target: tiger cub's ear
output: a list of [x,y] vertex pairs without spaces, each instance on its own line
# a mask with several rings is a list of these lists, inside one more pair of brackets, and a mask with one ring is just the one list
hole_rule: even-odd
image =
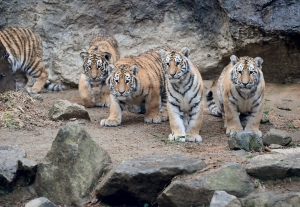
[[132,74],[136,76],[139,69],[138,69],[137,65],[133,65],[133,67],[132,65],[130,69],[132,73]]
[[258,57],[254,58],[254,61],[259,69],[261,70],[262,68],[263,59],[261,57]]
[[87,52],[81,52],[80,55],[80,56],[83,60],[90,54]]
[[187,47],[183,47],[181,51],[183,55],[187,58],[189,58],[190,54],[190,49]]
[[109,64],[106,69],[107,69],[109,75],[112,74],[115,68],[113,64]]
[[164,58],[165,54],[165,50],[161,49],[157,52],[160,54],[162,61]]
[[110,63],[111,60],[111,54],[107,52],[105,52],[104,51],[103,56],[110,64],[111,62]]
[[232,55],[231,54],[230,59],[232,63],[232,65],[234,65],[238,62],[239,58],[237,56],[233,55]]

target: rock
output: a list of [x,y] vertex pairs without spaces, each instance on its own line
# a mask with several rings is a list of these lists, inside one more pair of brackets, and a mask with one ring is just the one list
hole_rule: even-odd
[[27,27],[35,29],[41,36],[45,53],[43,59],[50,72],[52,80],[63,82],[72,86],[77,86],[83,63],[78,54],[83,50],[87,50],[89,42],[94,35],[100,32],[104,32],[114,35],[120,46],[121,56],[130,55],[136,55],[153,47],[167,44],[177,48],[188,46],[195,55],[191,57],[201,71],[203,79],[216,79],[225,65],[229,64],[229,56],[233,54],[246,55],[253,57],[260,56],[264,58],[264,76],[267,82],[274,82],[287,83],[300,81],[298,68],[293,66],[300,65],[300,56],[298,44],[300,28],[300,16],[299,12],[300,6],[297,1],[287,1],[283,0],[271,1],[262,0],[252,1],[241,1],[237,3],[233,0],[191,1],[181,1],[171,0],[166,3],[158,0],[151,1],[151,6],[148,2],[131,0],[124,2],[119,0],[105,1],[92,0],[88,3],[76,0],[71,2],[48,0],[41,1],[37,0],[23,1],[19,4],[1,4],[2,15],[0,19],[0,27]]
[[254,194],[247,197],[241,199],[242,206],[248,207],[265,206],[279,207],[288,206],[295,207],[299,206],[300,200],[300,193],[289,193],[279,194],[275,194],[268,192],[263,192],[265,193]]
[[269,147],[271,149],[280,149],[284,146],[277,144],[270,144]]
[[17,206],[19,207],[20,205],[23,207],[25,203],[38,197],[33,187],[33,185],[27,186],[22,186],[21,182],[20,185],[16,185],[15,189],[11,192],[10,191],[0,190],[0,204],[4,204],[9,207]]
[[94,193],[97,198],[105,203],[113,205],[143,205],[147,203],[151,206],[156,202],[157,196],[171,181],[175,176],[185,174],[190,174],[202,169],[207,165],[200,159],[191,159],[182,157],[178,155],[168,157],[154,156],[134,159],[132,160],[124,161],[108,173],[96,187]]
[[291,155],[295,154],[299,154],[300,156],[300,147],[296,147],[298,148],[283,149],[274,149],[273,148],[272,153],[278,153],[286,155],[290,155],[291,153]]
[[6,50],[0,40],[0,93],[4,93],[5,91],[14,90],[15,90],[16,87],[15,82],[11,68],[9,64],[5,55],[7,55]]
[[37,198],[33,200],[32,200],[25,204],[25,207],[56,207],[56,205],[54,204],[46,198],[44,197],[39,197],[41,198]]
[[253,194],[252,194],[246,197],[241,199],[242,206],[248,207],[265,206],[273,206],[269,204],[271,204],[271,200],[274,199],[274,195],[272,193],[268,192],[263,192],[265,193]]
[[96,144],[87,133],[82,126],[75,122],[71,122],[61,128],[52,144],[50,151],[47,154],[44,160],[38,166],[38,170],[34,186],[39,196],[43,196],[58,204],[66,204],[67,206],[78,207],[88,200],[91,192],[98,180],[102,175],[105,167],[110,163],[110,158],[106,151]]
[[284,146],[288,145],[292,140],[292,138],[289,133],[288,133],[284,131],[272,128],[272,129],[265,134],[262,139],[264,144],[265,145],[276,144]]
[[53,105],[50,110],[48,114],[49,118],[52,120],[68,120],[72,118],[85,119],[90,120],[90,117],[84,106],[79,105],[74,103],[72,103],[66,100],[57,100]]
[[192,178],[186,177],[180,178],[173,180],[171,184],[159,195],[158,200],[158,206],[171,206],[175,207],[188,206],[208,206],[215,191],[225,191],[228,193],[237,197],[242,197],[246,196],[254,190],[254,186],[250,181],[247,174],[240,164],[234,163],[229,163],[224,165],[212,172],[205,174],[193,175]]
[[275,154],[270,154],[260,155],[253,158],[249,160],[249,164],[246,165],[245,168],[248,174],[257,178],[265,180],[269,180],[282,179],[288,176],[299,176],[300,174],[300,153],[291,153],[283,154],[277,153]]
[[225,191],[215,191],[215,192],[213,196],[209,207],[241,207],[241,203],[240,202],[237,198],[237,197],[226,193]]
[[267,114],[263,113],[262,116],[260,123],[264,124],[269,122],[269,118]]
[[243,131],[235,133],[234,134],[230,136],[229,141],[228,139],[229,148],[234,150],[239,149],[243,149],[247,151],[251,151],[253,150],[258,152],[263,151],[264,151],[264,147],[262,143],[262,139],[256,134],[251,132],[252,131]]
[[240,150],[238,150],[232,151],[232,154],[238,156],[246,156],[246,151],[242,149]]
[[292,156],[293,157],[295,157],[290,160],[291,164],[292,162],[291,167],[288,172],[289,176],[296,176],[300,177],[300,148],[298,147],[299,148],[283,149],[276,149],[272,150],[272,153],[276,153],[283,154],[287,157],[287,159]]
[[0,146],[0,189],[11,191],[17,186],[13,186],[18,182],[18,185],[24,186],[29,185],[34,181],[36,170],[37,164],[33,161],[26,159],[26,154],[24,150],[19,148],[16,146]]

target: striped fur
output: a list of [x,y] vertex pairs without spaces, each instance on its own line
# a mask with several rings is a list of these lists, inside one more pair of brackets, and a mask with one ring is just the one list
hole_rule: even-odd
[[[50,84],[46,85],[46,83],[48,76],[48,72],[45,67],[42,61],[42,46],[41,39],[38,33],[30,29],[20,28],[7,28],[0,31],[0,37],[1,41],[5,47],[9,55],[8,60],[11,66],[16,82],[16,86],[18,90],[24,88],[28,81],[26,74],[33,77],[36,80],[32,88],[27,88],[27,93],[38,93],[46,86],[48,90],[61,90],[66,87],[63,85],[58,85]],[[50,83],[49,79],[47,83]],[[49,85],[52,87],[47,87]]]
[[171,50],[160,50],[160,54],[163,62],[163,69],[166,79],[166,86],[168,99],[167,106],[172,134],[169,135],[169,140],[173,141],[176,140],[184,142],[186,141],[201,142],[202,139],[199,133],[202,124],[204,100],[203,99],[203,83],[201,75],[197,67],[189,60],[190,52],[189,48],[185,47],[181,51]]
[[265,86],[262,69],[263,60],[259,57],[253,58],[247,56],[238,58],[232,54],[230,64],[225,67],[218,80],[217,96],[218,96],[220,107],[217,106],[214,101],[212,92],[209,90],[206,96],[209,110],[214,116],[223,116],[226,133],[230,135],[239,131],[248,130],[261,136],[262,134],[259,128],[259,126],[263,110],[263,105]]
[[[80,55],[84,61],[83,68],[83,72],[80,77],[79,82],[79,92],[85,106],[88,107],[98,106],[103,107],[109,107],[110,100],[109,99],[109,88],[106,84],[106,80],[108,76],[108,72],[107,68],[109,64],[114,63],[120,58],[119,49],[118,44],[116,40],[113,36],[104,34],[98,34],[90,41],[89,48],[88,52],[81,52]],[[100,98],[96,102],[92,87],[100,85]]]
[[165,91],[165,85],[164,76],[161,69],[162,62],[158,53],[158,49],[156,48],[143,53],[138,56],[127,56],[122,58],[113,65],[109,65],[109,76],[106,83],[110,86],[110,100],[111,102],[109,118],[101,120],[101,126],[116,126],[121,124],[122,114],[122,109],[124,109],[125,105],[136,106],[140,106],[141,103],[145,103],[145,116],[144,121],[147,123],[160,123],[167,120],[166,110],[164,107],[166,102]]

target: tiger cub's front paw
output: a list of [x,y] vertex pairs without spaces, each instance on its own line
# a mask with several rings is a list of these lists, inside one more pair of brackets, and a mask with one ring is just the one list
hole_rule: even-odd
[[226,132],[226,134],[231,136],[232,135],[240,131],[243,131],[243,128],[241,127],[227,127]]
[[112,127],[116,126],[121,125],[121,121],[116,119],[102,119],[100,123],[101,126],[107,126]]
[[171,141],[185,142],[186,140],[186,136],[182,135],[184,136],[176,136],[173,134],[169,134],[169,135],[168,139]]
[[28,94],[37,94],[38,92],[38,90],[31,88],[25,88],[25,89]]
[[192,135],[187,135],[186,140],[186,141],[193,142],[202,142],[202,137],[200,135],[196,134]]
[[99,102],[95,103],[95,106],[100,107],[108,107],[111,105],[109,103],[105,102]]
[[255,134],[259,136],[260,137],[262,137],[262,133],[259,129],[255,128],[247,128],[246,126],[245,131],[250,131]]
[[160,116],[155,116],[157,117],[145,117],[144,122],[149,123],[155,123],[156,124],[161,123],[161,119]]

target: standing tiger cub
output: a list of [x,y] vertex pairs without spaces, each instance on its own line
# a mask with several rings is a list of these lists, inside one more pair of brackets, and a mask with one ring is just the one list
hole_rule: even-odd
[[[83,67],[83,72],[80,77],[79,82],[79,93],[86,107],[100,106],[101,107],[109,107],[110,100],[109,99],[109,95],[110,93],[109,88],[105,83],[108,76],[108,70],[107,68],[110,63],[114,64],[120,58],[120,54],[118,44],[116,39],[112,36],[104,34],[99,34],[94,37],[90,42],[88,52],[81,52],[80,55],[84,62]],[[96,101],[92,87],[100,85],[100,98]]]
[[254,58],[248,57],[241,57],[239,58],[234,55],[230,57],[231,62],[225,67],[218,80],[217,93],[220,105],[220,109],[215,103],[213,99],[213,95],[210,90],[207,94],[207,99],[208,107],[212,114],[216,116],[223,116],[224,121],[224,125],[226,129],[226,134],[232,135],[233,133],[245,130],[249,130],[262,137],[262,133],[259,129],[259,126],[263,111],[263,105],[265,85],[262,69],[263,58],[258,57]]
[[140,106],[141,103],[145,103],[145,109],[146,109],[144,121],[147,123],[160,123],[167,120],[167,117],[165,109],[166,98],[164,78],[161,68],[162,63],[157,49],[153,49],[136,56],[127,56],[122,58],[113,65],[112,64],[108,66],[109,75],[107,82],[110,88],[110,99],[111,103],[110,108],[110,114],[108,118],[101,120],[100,125],[103,126],[117,126],[121,124],[122,116],[122,111],[127,106]]
[[19,90],[24,88],[28,81],[26,74],[30,75],[35,79],[35,83],[31,88],[27,88],[27,92],[30,94],[39,93],[45,86],[48,90],[59,91],[65,88],[65,86],[60,84],[54,84],[47,80],[48,76],[48,72],[45,67],[42,61],[42,54],[43,56],[41,39],[38,33],[30,29],[24,28],[7,28],[0,31],[0,39],[2,43],[6,49],[8,54],[8,61],[12,69],[14,77],[16,81],[16,88]]
[[169,115],[170,125],[172,132],[169,136],[169,140],[173,141],[176,140],[183,142],[187,141],[196,142],[201,142],[202,139],[199,133],[202,124],[204,100],[203,99],[203,83],[201,75],[198,69],[190,60],[190,48],[184,47],[181,51],[169,50],[166,51],[162,49],[159,51],[163,62],[163,69],[166,79],[166,88],[168,100],[167,107]]

